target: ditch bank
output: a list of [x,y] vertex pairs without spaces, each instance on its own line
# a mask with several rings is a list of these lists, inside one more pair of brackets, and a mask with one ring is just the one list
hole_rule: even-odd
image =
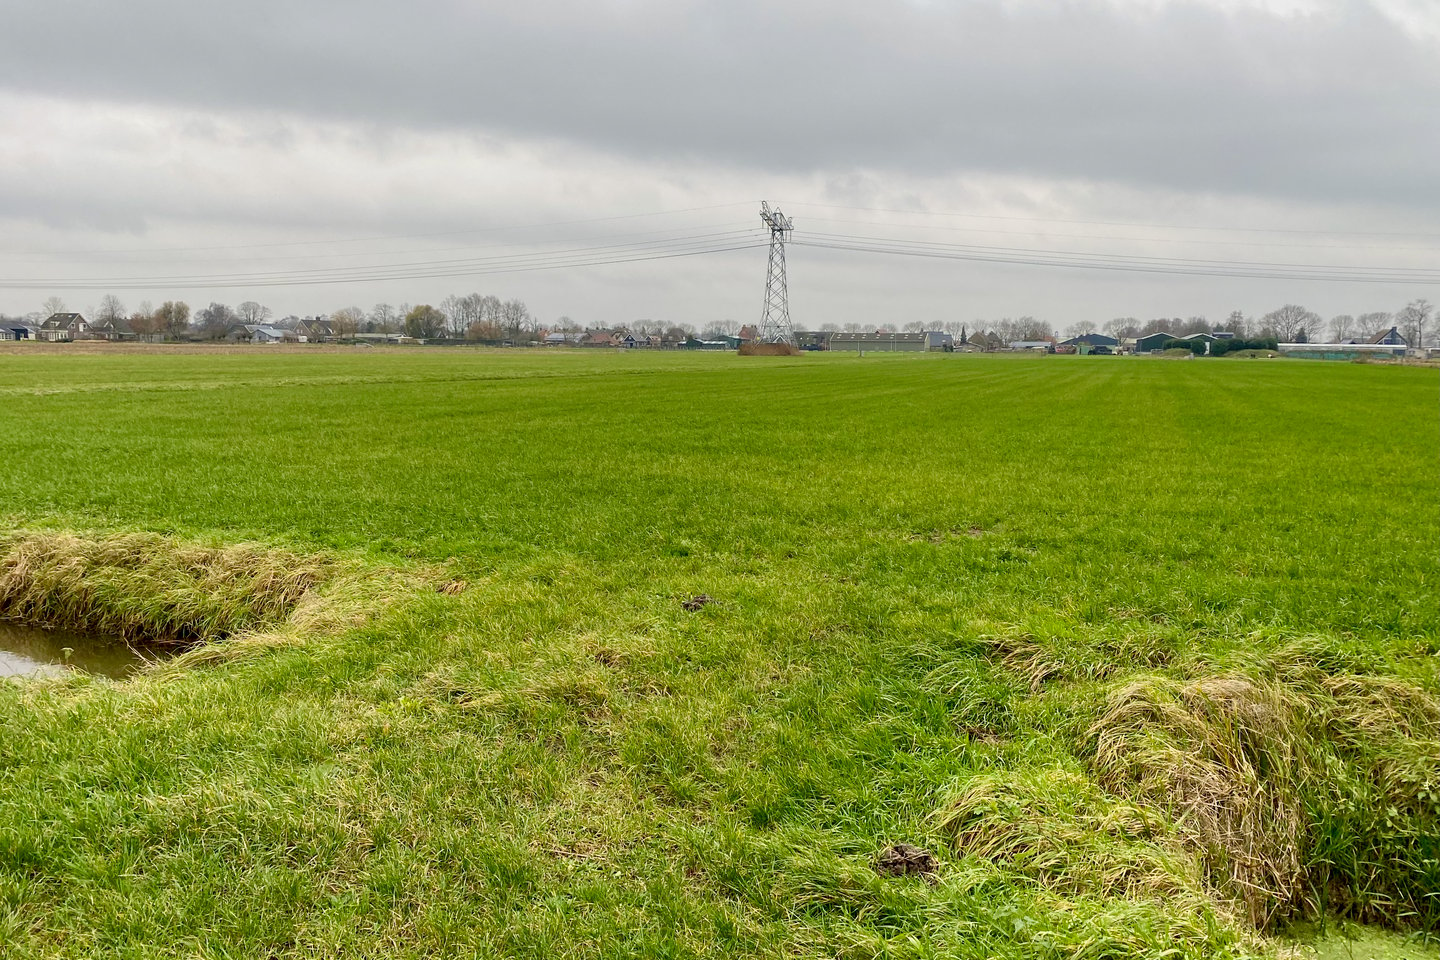
[[[383,568],[359,560],[278,549],[259,544],[205,545],[142,532],[91,535],[72,532],[18,532],[0,536],[0,625],[76,633],[93,645],[97,639],[135,650],[146,660],[167,660],[181,667],[231,659],[361,626],[400,597],[426,591],[454,592],[439,570]],[[29,636],[24,643],[54,646],[54,640]]]
[[[1027,638],[992,644],[991,654],[1038,696],[1055,698],[1076,721],[1072,764],[988,775],[964,784],[935,814],[956,852],[988,860],[1065,897],[1083,894],[1205,904],[1260,931],[1273,933],[1293,922],[1333,917],[1433,935],[1440,930],[1440,697],[1414,683],[1347,660],[1317,641],[1301,641],[1226,666],[1183,661],[1169,670],[1096,671],[1072,648],[1068,665],[1043,643]],[[1033,667],[1037,657],[1053,663],[1038,682]]]
[[305,597],[339,571],[335,561],[244,544],[224,548],[183,544],[155,534],[129,533],[90,538],[69,533],[22,533],[0,538],[0,619],[88,634],[113,636],[126,643],[183,648],[226,639],[241,632],[278,624],[292,614]]

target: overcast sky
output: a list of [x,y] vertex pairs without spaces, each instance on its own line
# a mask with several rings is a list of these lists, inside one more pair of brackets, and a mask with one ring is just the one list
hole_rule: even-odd
[[[1431,0],[546,0],[523,3],[252,0],[247,4],[165,0],[0,0],[0,313],[29,313],[54,294],[83,311],[111,291],[123,300],[262,301],[280,315],[438,300],[471,291],[523,298],[543,321],[565,314],[584,324],[758,319],[766,261],[757,203],[779,204],[797,223],[789,259],[796,325],[994,319],[1031,313],[1057,326],[1127,316],[1260,314],[1291,301],[1328,315],[1397,309],[1418,296],[1440,301],[1434,277],[1440,232],[1440,5]],[[1276,271],[1230,264],[1302,264],[1309,273],[1369,278],[1405,268],[1418,272],[1402,283],[1196,276],[989,262],[1033,259],[1104,255],[1107,265],[1223,263],[1211,272]],[[857,237],[941,255],[918,257],[801,244],[857,245]]]

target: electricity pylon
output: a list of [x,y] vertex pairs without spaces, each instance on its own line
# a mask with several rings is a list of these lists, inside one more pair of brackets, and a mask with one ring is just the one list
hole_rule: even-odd
[[758,338],[760,342],[794,343],[794,335],[789,312],[785,252],[785,243],[793,229],[793,223],[778,209],[771,211],[767,202],[762,201],[761,218],[770,230],[771,235],[764,307]]

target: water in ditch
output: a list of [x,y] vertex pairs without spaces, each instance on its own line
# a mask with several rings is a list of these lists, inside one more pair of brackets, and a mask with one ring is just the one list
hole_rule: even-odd
[[131,647],[119,639],[36,627],[0,619],[0,677],[53,676],[78,671],[119,679],[126,678],[148,662],[164,657],[165,651]]

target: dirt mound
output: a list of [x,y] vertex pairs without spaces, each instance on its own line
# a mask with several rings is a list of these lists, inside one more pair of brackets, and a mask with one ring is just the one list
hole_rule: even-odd
[[740,346],[737,353],[741,356],[796,356],[800,355],[799,349],[791,343],[747,343]]

